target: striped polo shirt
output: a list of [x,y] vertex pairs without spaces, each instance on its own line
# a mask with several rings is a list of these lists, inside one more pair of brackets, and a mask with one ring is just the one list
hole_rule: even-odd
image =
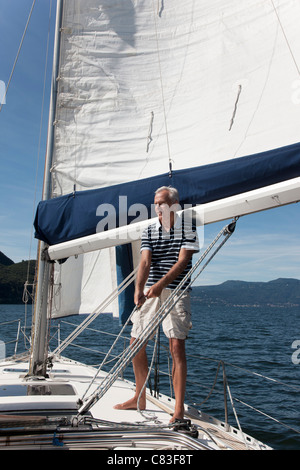
[[[152,251],[151,265],[146,287],[150,287],[162,278],[178,260],[179,252],[183,248],[199,252],[199,243],[196,228],[193,224],[183,224],[180,216],[177,216],[175,223],[169,232],[165,231],[158,220],[156,223],[150,225],[143,233],[141,243],[141,251],[146,249]],[[186,268],[174,281],[167,286],[168,289],[174,289],[180,282],[192,267],[192,258]],[[190,281],[188,281],[181,287],[186,287]]]

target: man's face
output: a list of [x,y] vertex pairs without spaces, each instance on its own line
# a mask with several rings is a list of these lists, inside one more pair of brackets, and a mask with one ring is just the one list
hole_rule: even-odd
[[163,190],[156,194],[154,200],[155,207],[155,211],[158,217],[161,224],[166,225],[172,225],[174,220],[174,211],[169,208],[175,204],[171,200],[169,194],[167,190]]

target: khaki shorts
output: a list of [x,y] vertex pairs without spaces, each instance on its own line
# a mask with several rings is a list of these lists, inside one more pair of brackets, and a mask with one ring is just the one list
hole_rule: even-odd
[[[162,323],[163,330],[167,338],[186,339],[189,331],[192,328],[190,302],[190,294],[185,292],[165,318]],[[134,313],[131,320],[133,324],[131,335],[134,338],[138,338],[147,326],[161,305],[169,296],[172,292],[172,289],[164,289],[162,292],[160,297],[156,298],[147,299],[143,306]],[[174,300],[175,302],[179,296],[175,296]]]

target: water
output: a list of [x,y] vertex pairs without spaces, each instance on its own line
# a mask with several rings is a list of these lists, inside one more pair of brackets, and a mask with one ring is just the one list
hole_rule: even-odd
[[[199,404],[203,402],[211,391],[216,377],[219,360],[224,362],[227,378],[240,424],[244,431],[276,449],[300,449],[300,434],[289,428],[300,430],[299,412],[300,366],[292,357],[300,357],[292,346],[293,342],[300,339],[299,320],[300,312],[298,307],[285,308],[257,307],[213,307],[203,306],[194,298],[192,303],[193,319],[193,328],[187,341],[188,370],[187,402]],[[108,331],[117,335],[120,330],[118,322],[109,315],[102,315],[90,326],[91,330],[82,334],[75,342],[76,346],[70,346],[62,354],[92,365],[99,365],[104,357],[97,352],[106,352],[114,338],[99,335],[98,330]],[[224,400],[223,396],[222,367],[220,367],[215,386],[208,400],[200,406],[201,410],[224,421]],[[24,322],[24,307],[20,305],[0,305],[0,323],[20,319]],[[163,334],[160,334],[160,348],[159,367],[162,372],[168,372],[168,346]],[[6,342],[16,338],[17,322],[0,325],[0,341]],[[61,340],[74,328],[68,323],[77,324],[84,319],[80,316],[63,319],[61,327]],[[170,395],[170,384],[166,375],[162,375],[159,382],[159,391]],[[230,424],[237,426],[229,399],[228,400],[228,412]],[[17,352],[23,351],[28,344],[21,335]],[[5,346],[7,355],[14,353],[14,345],[10,343]],[[132,369],[130,365],[124,375],[133,380]],[[238,399],[265,414],[261,414],[239,403]],[[127,340],[122,340],[117,349],[120,353],[123,346],[128,344]],[[52,349],[56,347],[57,335],[52,341]],[[149,362],[153,345],[149,343]],[[270,419],[266,415],[270,415],[282,424]],[[150,381],[154,388],[154,376]],[[114,364],[110,363],[106,370]]]

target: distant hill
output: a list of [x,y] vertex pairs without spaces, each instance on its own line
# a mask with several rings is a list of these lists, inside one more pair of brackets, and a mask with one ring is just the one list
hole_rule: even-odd
[[[229,280],[219,285],[203,286],[193,286],[192,297],[202,304],[209,305],[244,306],[259,306],[263,305],[272,306],[300,306],[300,280],[287,278],[281,278],[267,282],[249,282]],[[21,304],[22,300],[24,285],[27,278],[28,261],[23,261],[19,263],[15,263],[0,251],[0,304]],[[29,283],[33,283],[35,271],[35,260],[31,260],[29,267]]]
[[[28,261],[24,261],[17,263],[15,263],[7,257],[0,251],[0,304],[21,304],[23,295],[24,285],[26,281],[27,277],[28,265]],[[35,260],[31,260],[29,266],[29,283],[33,282],[35,270]]]
[[3,253],[0,250],[0,265],[8,266],[14,264],[14,262]]
[[232,306],[300,306],[300,280],[287,278],[280,278],[267,282],[259,282],[227,281],[219,285],[205,286],[199,286],[193,287],[192,296],[200,302],[204,304],[214,304]]

